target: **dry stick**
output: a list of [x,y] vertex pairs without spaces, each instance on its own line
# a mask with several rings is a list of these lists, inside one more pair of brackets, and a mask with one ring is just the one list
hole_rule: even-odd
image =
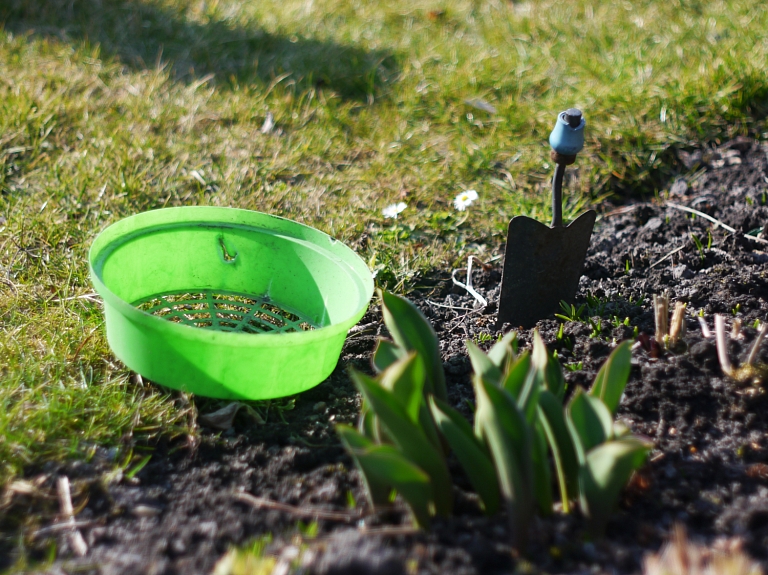
[[428,299],[424,300],[432,306],[449,309],[454,310],[467,311],[474,312],[479,310],[476,308],[470,308],[441,304],[432,301]]
[[62,531],[68,531],[73,528],[90,527],[99,524],[91,520],[81,520],[83,521],[64,522],[55,523],[39,529],[32,534],[33,539],[46,535],[53,534]]
[[301,517],[309,517],[333,521],[348,522],[346,523],[357,521],[363,517],[362,513],[358,512],[340,512],[320,509],[312,507],[300,507],[275,501],[261,497],[257,497],[245,492],[240,492],[235,494],[235,498],[242,502],[250,505],[255,508],[259,509],[263,508],[277,510]]
[[754,365],[755,360],[756,361],[760,346],[763,340],[768,332],[768,322],[764,322],[761,326],[761,328],[751,350],[746,363],[748,365]]
[[712,334],[704,318],[700,316],[698,316],[698,320],[701,327],[701,329],[703,337],[708,338],[712,337]]
[[[721,227],[731,233],[737,233],[736,229],[729,226],[723,222],[698,210],[684,206],[679,205],[668,201],[665,205],[672,208],[692,213],[705,219]],[[759,243],[768,244],[768,240],[767,240],[753,236],[745,235],[743,237],[747,238]]]
[[685,243],[684,245],[677,248],[673,250],[656,262],[650,265],[648,269],[650,269],[663,262],[686,247]]
[[734,372],[728,353],[727,344],[727,338],[725,324],[725,317],[721,314],[715,314],[715,326],[716,344],[718,355],[718,357],[723,373],[729,376],[733,376]]
[[57,487],[62,517],[64,521],[68,523],[71,530],[69,534],[69,541],[74,553],[81,558],[87,554],[88,547],[76,525],[74,517],[74,512],[71,497],[69,480],[67,476],[60,476],[57,481]]

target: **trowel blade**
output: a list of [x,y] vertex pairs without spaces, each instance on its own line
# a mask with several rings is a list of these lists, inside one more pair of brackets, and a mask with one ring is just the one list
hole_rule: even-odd
[[568,226],[551,228],[536,220],[522,216],[513,218],[509,225],[498,311],[497,328],[509,322],[514,327],[531,328],[539,320],[547,317],[559,310],[561,300],[572,303],[577,290],[596,217],[595,210],[589,210],[581,215]]

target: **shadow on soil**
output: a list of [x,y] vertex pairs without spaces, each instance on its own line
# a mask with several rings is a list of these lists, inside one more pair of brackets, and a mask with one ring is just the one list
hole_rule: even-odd
[[113,57],[135,70],[169,66],[172,77],[179,81],[191,82],[209,75],[218,86],[225,87],[255,83],[269,84],[282,77],[283,84],[294,84],[300,89],[320,87],[334,91],[343,99],[369,101],[381,95],[383,87],[394,80],[400,72],[395,58],[389,51],[376,50],[368,51],[357,47],[293,35],[275,35],[256,27],[244,28],[204,14],[193,14],[191,6],[175,8],[156,2],[133,0],[114,2],[107,0],[11,0],[0,4],[0,23],[9,32],[51,38],[75,44],[97,46],[104,56]]

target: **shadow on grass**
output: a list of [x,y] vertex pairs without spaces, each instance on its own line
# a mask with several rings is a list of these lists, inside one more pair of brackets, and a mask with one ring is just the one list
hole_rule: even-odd
[[241,27],[211,16],[205,24],[189,18],[190,6],[181,1],[176,8],[154,0],[7,0],[0,3],[0,22],[9,32],[55,38],[65,42],[98,45],[103,56],[116,58],[130,68],[137,70],[167,65],[176,81],[191,82],[211,74],[213,82],[222,87],[256,83],[268,84],[283,76],[283,83],[292,83],[300,90],[319,86],[335,92],[343,99],[369,101],[382,95],[383,88],[397,77],[399,70],[394,56],[388,51],[372,50],[294,35],[275,35],[256,27]]

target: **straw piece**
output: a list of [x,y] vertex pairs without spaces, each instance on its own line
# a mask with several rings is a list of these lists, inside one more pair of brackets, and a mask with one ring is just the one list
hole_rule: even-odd
[[60,476],[57,481],[57,490],[59,498],[61,512],[64,522],[68,523],[70,528],[69,541],[73,551],[77,556],[82,557],[87,554],[88,548],[86,543],[76,525],[74,517],[74,511],[71,498],[70,483],[67,476]]
[[668,325],[669,317],[669,299],[668,292],[666,292],[662,295],[654,295],[653,301],[656,329],[655,336],[656,340],[659,344],[663,344],[665,337],[669,335],[669,329]]
[[686,329],[685,316],[686,304],[681,302],[676,302],[672,318],[670,330],[670,340],[672,343],[676,343],[685,336]]
[[758,355],[759,349],[761,345],[763,340],[768,332],[768,322],[763,322],[761,326],[760,330],[751,350],[747,360],[746,365],[754,365]]
[[723,373],[728,376],[733,376],[734,371],[728,355],[726,330],[725,325],[725,317],[720,314],[715,314],[715,326],[716,344],[718,355],[718,357]]
[[733,322],[731,333],[731,339],[737,339],[741,337],[742,320],[739,318],[735,318]]
[[704,318],[700,316],[697,317],[697,318],[699,322],[701,329],[703,337],[707,338],[711,338],[712,334]]

